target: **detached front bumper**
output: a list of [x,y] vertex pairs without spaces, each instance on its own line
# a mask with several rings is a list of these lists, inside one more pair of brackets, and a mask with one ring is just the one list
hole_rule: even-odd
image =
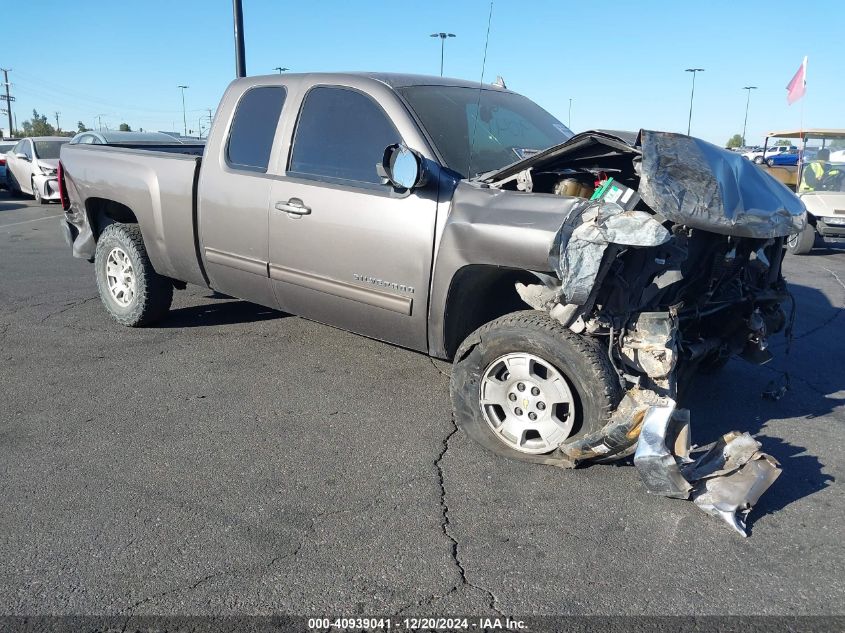
[[60,200],[58,181],[56,175],[46,175],[41,174],[33,176],[33,184],[40,194],[43,200],[56,201]]

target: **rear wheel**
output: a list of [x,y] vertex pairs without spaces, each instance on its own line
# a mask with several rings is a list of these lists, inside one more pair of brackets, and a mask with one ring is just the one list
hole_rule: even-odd
[[812,249],[815,243],[816,235],[816,231],[814,226],[808,222],[805,228],[799,233],[788,237],[786,245],[788,251],[794,255],[803,255],[809,253]]
[[22,193],[15,177],[11,170],[7,164],[6,175],[6,187],[12,197],[20,197]]
[[575,334],[544,312],[524,311],[501,317],[481,327],[467,338],[457,352],[451,380],[451,395],[456,424],[474,440],[499,456],[537,463],[555,463],[554,453],[561,443],[603,428],[623,394],[619,381],[602,345],[592,338]]
[[758,165],[763,164],[764,160],[765,159],[761,156],[758,156],[753,159],[753,162]]
[[148,257],[138,224],[110,224],[101,234],[96,246],[95,266],[98,289],[102,301],[109,313],[121,324],[132,327],[149,325],[161,319],[169,310],[172,300],[173,289],[170,280],[156,273]]

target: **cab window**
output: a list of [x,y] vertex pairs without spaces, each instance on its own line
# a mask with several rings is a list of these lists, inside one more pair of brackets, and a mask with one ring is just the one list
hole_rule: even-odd
[[226,148],[226,161],[232,168],[263,172],[267,171],[276,130],[285,99],[286,89],[279,86],[263,86],[250,89],[243,94],[237,106],[231,127]]
[[382,183],[376,171],[376,165],[380,163],[388,146],[401,142],[401,137],[384,111],[368,96],[356,90],[339,87],[319,86],[310,90],[305,98],[299,117],[288,171],[293,174],[328,180],[348,181],[378,185]]

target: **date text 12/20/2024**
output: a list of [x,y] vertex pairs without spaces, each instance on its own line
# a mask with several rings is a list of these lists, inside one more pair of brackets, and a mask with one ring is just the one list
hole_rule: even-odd
[[310,630],[340,629],[345,630],[443,630],[509,630],[518,631],[527,629],[525,622],[519,619],[482,617],[475,618],[463,617],[450,618],[446,617],[405,617],[401,618],[379,617],[339,617],[335,618],[309,618],[307,625]]

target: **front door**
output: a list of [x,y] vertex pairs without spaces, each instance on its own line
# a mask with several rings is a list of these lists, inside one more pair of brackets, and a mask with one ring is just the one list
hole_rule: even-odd
[[308,92],[302,105],[286,175],[276,180],[272,185],[269,224],[269,273],[281,310],[410,348],[426,350],[427,307],[436,211],[436,189],[399,194],[381,180],[375,170],[387,146],[402,140],[390,118],[371,97],[358,90],[334,86],[316,86]]

